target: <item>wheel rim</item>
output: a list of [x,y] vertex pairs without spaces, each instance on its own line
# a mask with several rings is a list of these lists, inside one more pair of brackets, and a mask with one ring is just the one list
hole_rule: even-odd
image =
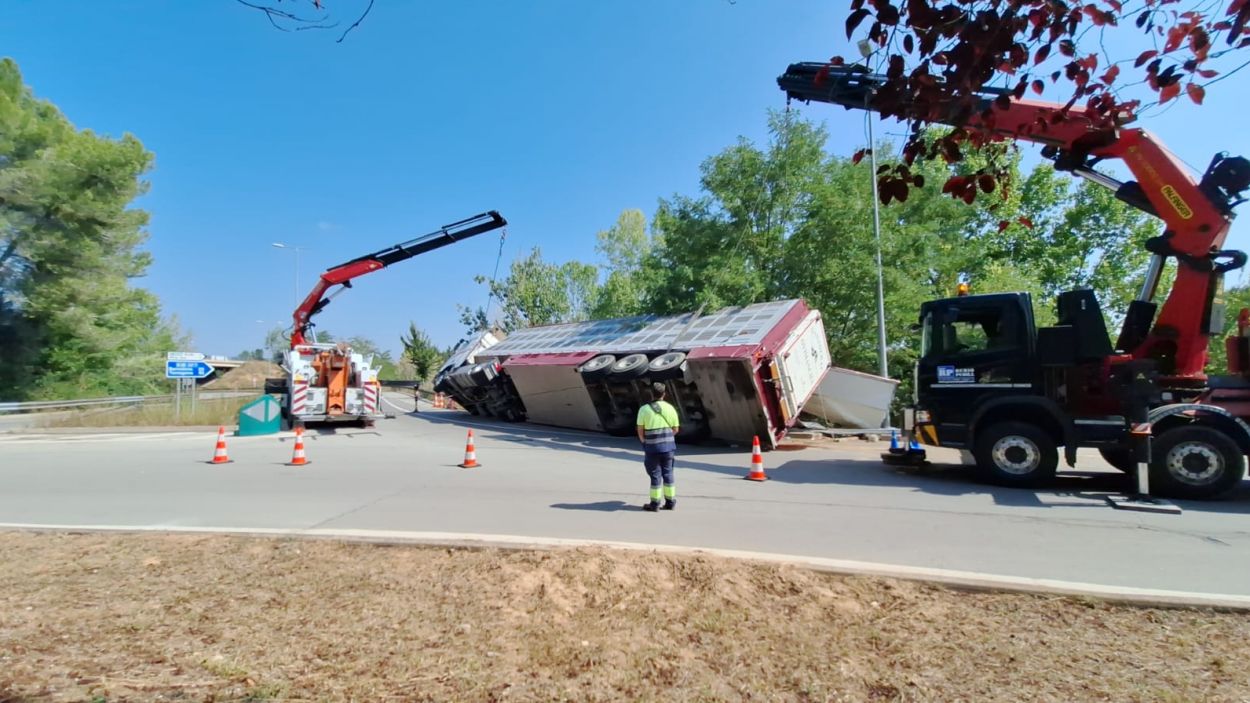
[[1006,473],[1017,475],[1026,475],[1037,469],[1041,462],[1041,452],[1037,445],[1026,437],[1011,435],[999,439],[994,445],[991,452],[996,466]]
[[582,370],[584,371],[596,371],[605,367],[615,362],[615,357],[608,355],[601,355],[593,359],[586,363]]
[[1192,485],[1204,485],[1212,482],[1223,473],[1224,463],[1221,454],[1208,444],[1199,442],[1183,442],[1170,449],[1166,456],[1166,463],[1169,473],[1180,481]]
[[637,367],[646,361],[645,355],[637,354],[632,354],[621,359],[617,360],[613,368],[614,371],[626,371]]

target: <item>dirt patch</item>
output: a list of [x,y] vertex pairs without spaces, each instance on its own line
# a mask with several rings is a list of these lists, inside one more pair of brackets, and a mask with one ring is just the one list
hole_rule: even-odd
[[265,379],[283,377],[284,373],[279,366],[270,362],[259,360],[251,360],[221,375],[217,378],[205,384],[202,388],[214,390],[246,390],[263,388]]
[[908,582],[846,577],[720,559],[582,549],[544,552],[444,549],[221,537],[37,534],[0,532],[0,701],[487,700],[1072,701],[1245,701],[1250,688],[1240,657],[1250,639],[1250,617],[1241,614],[1122,607],[1065,598],[961,592]]

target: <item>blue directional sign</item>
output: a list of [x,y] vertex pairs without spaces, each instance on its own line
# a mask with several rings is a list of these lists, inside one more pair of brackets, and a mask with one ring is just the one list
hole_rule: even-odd
[[191,361],[167,360],[166,373],[166,378],[185,378],[200,379],[205,378],[214,372],[213,367],[203,361]]

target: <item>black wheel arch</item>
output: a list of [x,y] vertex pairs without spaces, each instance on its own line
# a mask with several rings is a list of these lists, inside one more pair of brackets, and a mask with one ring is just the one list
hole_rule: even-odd
[[1232,440],[1244,454],[1250,455],[1250,425],[1227,410],[1218,406],[1201,403],[1183,403],[1162,406],[1152,409],[1148,417],[1152,426],[1152,435],[1157,436],[1174,427],[1194,424],[1206,426],[1220,430]]
[[1007,396],[988,399],[976,409],[969,424],[969,446],[974,446],[979,429],[1001,421],[1014,421],[1031,423],[1043,429],[1056,443],[1064,447],[1064,459],[1069,466],[1075,466],[1077,443],[1074,425],[1071,420],[1058,404],[1048,398],[1032,396]]

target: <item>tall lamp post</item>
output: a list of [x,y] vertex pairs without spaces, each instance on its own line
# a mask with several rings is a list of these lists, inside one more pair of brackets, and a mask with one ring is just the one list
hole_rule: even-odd
[[306,248],[279,242],[275,242],[271,245],[276,248],[294,251],[295,258],[295,272],[293,306],[298,306],[299,302],[299,260],[300,252],[306,250]]
[[[876,242],[878,350],[880,376],[888,378],[889,374],[887,365],[882,252],[879,209],[880,205],[877,178],[877,163],[875,153],[875,141],[873,131],[873,116],[870,110],[865,112],[868,128],[868,147],[870,159],[873,214],[873,225]],[[867,40],[861,40],[858,44],[859,51],[866,60],[870,58],[873,52]]]

